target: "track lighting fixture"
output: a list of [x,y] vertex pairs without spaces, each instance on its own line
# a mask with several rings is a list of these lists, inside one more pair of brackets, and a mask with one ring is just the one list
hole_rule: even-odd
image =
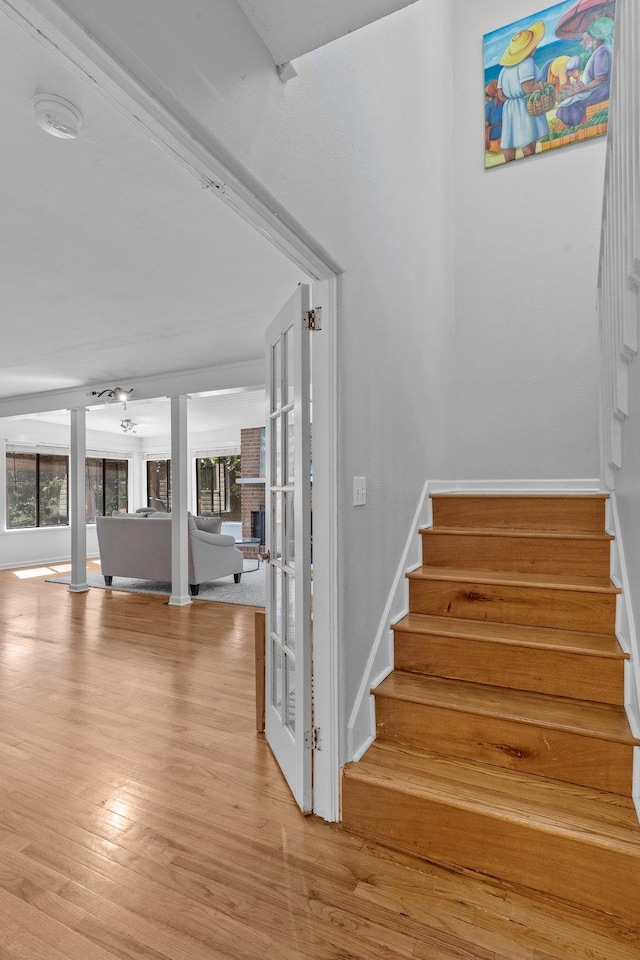
[[126,402],[130,395],[130,394],[134,392],[134,387],[127,390],[121,387],[114,388],[106,388],[101,391],[91,391],[89,396],[99,399],[105,398],[109,402],[113,401]]

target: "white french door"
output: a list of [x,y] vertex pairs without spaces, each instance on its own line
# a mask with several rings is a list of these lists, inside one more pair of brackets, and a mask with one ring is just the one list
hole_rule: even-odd
[[306,318],[309,307],[309,286],[302,284],[269,326],[266,334],[267,400],[265,473],[266,477],[266,644],[266,738],[301,810],[306,813],[312,809],[311,669],[311,527],[310,346]]

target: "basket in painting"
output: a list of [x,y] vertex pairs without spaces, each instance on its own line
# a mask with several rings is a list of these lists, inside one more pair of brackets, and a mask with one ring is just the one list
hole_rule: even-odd
[[541,91],[534,91],[527,99],[527,109],[530,115],[535,116],[540,116],[553,109],[556,103],[555,89],[553,85],[549,85]]

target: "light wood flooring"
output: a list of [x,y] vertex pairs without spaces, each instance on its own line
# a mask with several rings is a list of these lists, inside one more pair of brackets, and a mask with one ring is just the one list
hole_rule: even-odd
[[640,929],[503,883],[450,872],[344,833],[339,826],[299,815],[263,738],[255,733],[253,609],[197,601],[189,608],[171,608],[160,598],[98,590],[71,596],[64,586],[44,582],[44,574],[20,580],[12,571],[0,571],[0,960],[401,960],[629,960],[640,957]]

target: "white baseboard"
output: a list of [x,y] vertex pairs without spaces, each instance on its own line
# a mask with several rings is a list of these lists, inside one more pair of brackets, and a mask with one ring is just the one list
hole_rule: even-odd
[[62,557],[47,559],[41,559],[17,562],[12,562],[4,564],[0,564],[0,570],[5,569],[20,569],[44,567],[64,563],[71,563],[71,558],[67,555]]
[[566,478],[564,479],[499,479],[485,480],[429,481],[429,493],[445,493],[449,492],[470,493],[592,493],[605,492],[598,478]]

